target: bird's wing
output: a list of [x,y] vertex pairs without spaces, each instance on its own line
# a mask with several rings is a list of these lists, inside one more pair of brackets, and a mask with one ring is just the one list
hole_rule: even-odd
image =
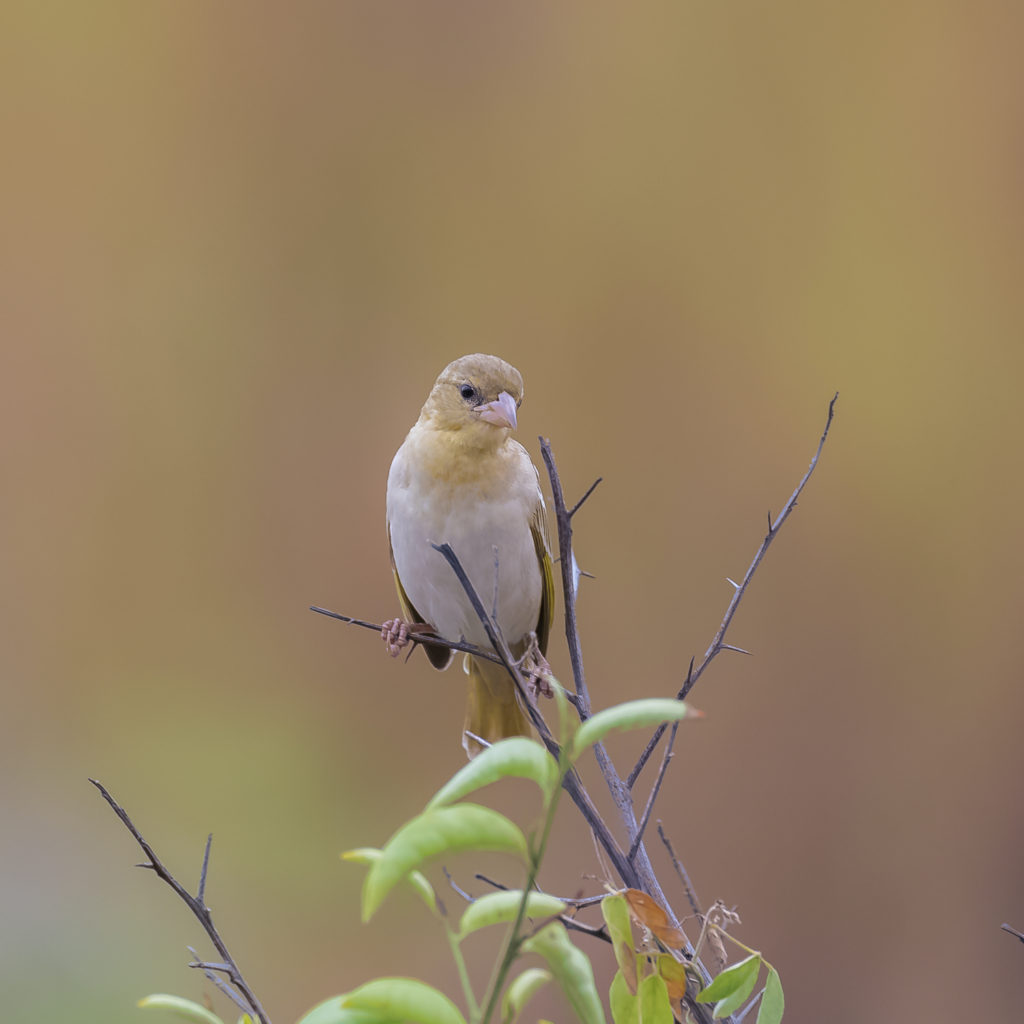
[[[412,604],[402,583],[395,563],[389,525],[388,532],[389,556],[391,563],[402,615],[407,623],[424,624],[425,620]],[[452,660],[454,653],[451,649],[431,644],[422,644],[430,663],[438,670],[445,670]]]
[[540,565],[542,578],[542,594],[540,610],[536,629],[538,644],[542,653],[546,653],[555,607],[555,591],[552,562],[548,548],[545,507],[542,500],[539,500],[531,520],[531,531]]

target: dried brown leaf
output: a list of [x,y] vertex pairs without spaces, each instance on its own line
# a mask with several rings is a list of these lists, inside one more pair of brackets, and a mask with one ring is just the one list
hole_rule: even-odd
[[625,889],[624,895],[631,912],[635,919],[668,947],[677,948],[686,944],[686,936],[681,930],[670,925],[667,913],[654,899],[644,892],[634,889]]

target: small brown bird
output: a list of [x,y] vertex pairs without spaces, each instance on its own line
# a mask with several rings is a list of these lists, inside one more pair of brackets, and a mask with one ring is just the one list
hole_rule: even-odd
[[[496,621],[514,657],[521,658],[533,649],[542,663],[554,608],[554,582],[546,535],[546,514],[537,471],[524,447],[512,438],[523,393],[523,378],[514,367],[494,355],[472,354],[453,361],[439,375],[417,420],[393,459],[387,485],[387,521],[391,558],[403,618],[384,623],[382,634],[388,652],[395,657],[408,641],[409,626],[420,625],[451,641],[464,640],[487,650],[491,647],[485,631],[450,566],[431,544],[450,544],[486,608],[496,605]],[[491,744],[504,737],[529,734],[529,723],[505,667],[466,654],[464,661],[469,687],[463,744],[470,758],[483,749],[475,736]],[[454,655],[446,648],[424,646],[432,666],[445,670]]]

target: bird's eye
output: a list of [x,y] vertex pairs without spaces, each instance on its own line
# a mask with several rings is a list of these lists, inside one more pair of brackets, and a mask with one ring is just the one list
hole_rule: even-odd
[[476,389],[472,385],[465,383],[460,386],[460,395],[464,400],[469,401],[475,397],[477,393]]

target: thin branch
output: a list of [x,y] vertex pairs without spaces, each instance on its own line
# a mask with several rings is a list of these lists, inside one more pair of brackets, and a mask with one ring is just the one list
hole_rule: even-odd
[[470,903],[475,902],[476,898],[471,895],[460,887],[455,881],[453,877],[448,870],[446,866],[442,865],[442,870],[450,886],[465,902]]
[[[213,923],[212,915],[200,896],[193,897],[168,870],[122,808],[98,780],[89,779],[129,831],[150,861],[141,866],[152,869],[176,894],[188,907],[203,927],[224,963],[215,965],[199,962],[195,965],[208,969],[215,967],[227,973],[231,983],[248,1005],[238,1004],[247,1012],[257,1017],[261,1024],[271,1024],[260,1003],[244,979],[228,949]],[[208,838],[200,886],[200,893],[205,889],[210,843]]]
[[[541,436],[540,444],[551,487],[559,549],[559,559],[563,588],[565,631],[577,696],[576,709],[582,722],[590,717],[590,704],[583,666],[581,646],[576,616],[576,582],[574,574],[575,559],[572,548],[572,516],[595,487],[595,482],[571,512],[565,504],[564,493],[549,441]],[[637,825],[630,795],[623,783],[603,743],[598,741],[593,747],[596,760],[631,842],[635,838]],[[622,872],[617,864],[616,869],[627,884],[633,885]],[[627,858],[627,862],[632,866],[633,858]],[[635,886],[643,888],[642,883]]]
[[669,741],[667,745],[656,777],[640,820],[637,831],[627,856],[632,861],[641,842],[655,802],[659,793],[668,766],[673,756],[673,748],[679,725],[679,720],[673,723]]
[[604,478],[598,477],[568,513],[570,520],[577,513]]
[[668,852],[674,867],[682,883],[692,910],[699,920],[703,921],[704,915],[699,904],[695,891],[688,874],[680,859],[676,855],[671,842],[667,836],[660,821],[658,821],[657,828],[659,835]]
[[[815,453],[805,474],[773,523],[769,517],[768,531],[740,583],[730,580],[735,590],[719,628],[698,667],[688,673],[686,681],[677,694],[677,699],[684,700],[713,659],[724,649],[737,649],[723,643],[726,633],[753,577],[770,545],[777,535],[780,528],[788,518],[797,504],[798,499],[815,469],[829,433],[838,396],[837,391],[829,403],[826,423]],[[650,750],[667,728],[663,722],[656,730],[641,759],[644,763],[650,755]],[[627,777],[633,781],[644,765],[639,760]]]
[[[664,728],[655,731],[644,750],[626,779],[626,785],[628,789],[632,790],[634,783],[656,747],[664,732]],[[692,656],[688,668],[687,678],[688,682],[692,676],[694,667],[694,659]]]
[[[473,585],[450,544],[432,545],[446,560],[458,579],[501,662],[509,673],[541,739],[554,758],[559,759],[560,748],[534,702],[529,699],[527,686],[511,653],[489,617]],[[626,857],[594,805],[574,768],[563,776],[563,786],[608,854],[624,881],[633,878],[634,874]]]
[[573,569],[571,515],[582,505],[583,501],[596,486],[596,482],[573,509],[572,513],[568,510],[549,441],[541,436],[540,443],[542,456],[546,466],[551,484],[559,550],[560,570],[563,584],[565,631],[578,701],[577,708],[582,721],[590,716],[590,705],[583,666],[581,648],[576,617],[575,600],[576,590]]
[[1024,933],[1021,932],[1004,922],[1000,928],[1017,937],[1020,941],[1024,942]]
[[200,905],[205,906],[205,891],[213,834],[209,833],[205,847],[199,883],[196,898]]
[[[462,641],[450,641],[431,633],[421,633],[410,630],[408,638],[414,645],[423,645],[448,648],[454,651],[466,653],[502,665],[502,659],[493,652]],[[382,625],[352,617],[318,606],[310,606],[309,610],[335,619],[342,622],[373,630],[379,634],[382,629]]]
[[[601,903],[605,897],[605,892],[599,895],[587,897],[567,897],[547,892],[535,884],[534,889],[541,894],[554,896],[558,900],[578,909],[595,905]],[[473,877],[499,891],[508,891],[509,887],[481,873],[476,873]],[[457,892],[462,892],[448,879]],[[474,898],[466,896],[469,902],[474,902]]]
[[215,965],[207,965],[200,961],[197,951],[192,946],[186,946],[194,959],[188,965],[189,967],[202,969],[205,977],[245,1014],[251,1012],[244,999],[223,979],[219,977],[208,968]]

